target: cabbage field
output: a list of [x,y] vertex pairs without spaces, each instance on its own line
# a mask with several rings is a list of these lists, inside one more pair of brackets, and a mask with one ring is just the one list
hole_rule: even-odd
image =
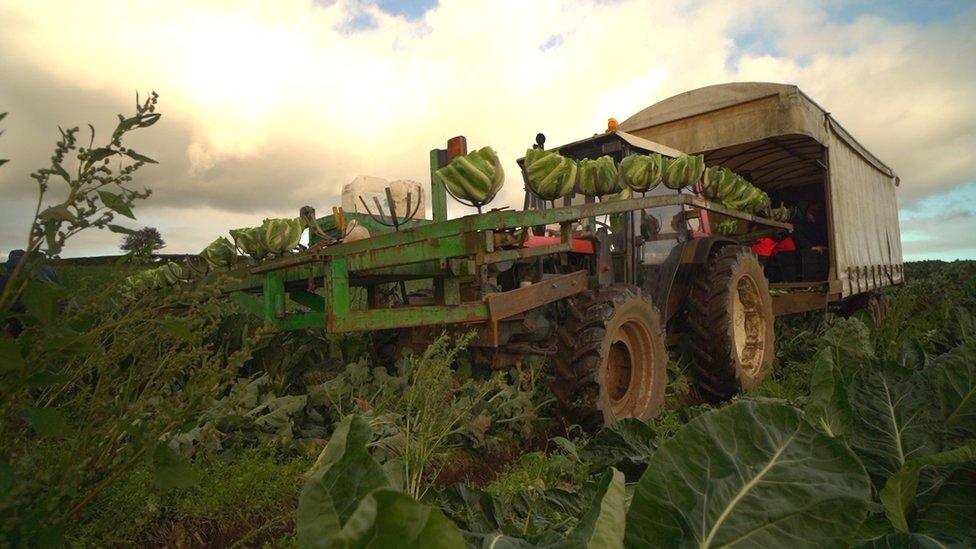
[[[976,537],[976,261],[908,263],[903,286],[887,289],[888,313],[878,324],[863,310],[846,317],[830,311],[777,319],[777,371],[760,385],[720,407],[704,404],[691,378],[689,353],[678,345],[670,356],[666,411],[648,423],[630,419],[592,433],[556,420],[547,363],[529,358],[510,371],[491,371],[468,359],[469,335],[434,335],[425,350],[404,355],[393,367],[378,367],[371,357],[370,335],[332,336],[320,331],[274,331],[227,299],[224,271],[190,284],[168,285],[183,274],[150,258],[125,257],[97,265],[56,259],[71,236],[91,228],[131,234],[116,218],[134,218],[133,207],[151,193],[133,188],[134,173],[156,161],[123,145],[126,135],[158,121],[157,94],[150,94],[129,117],[121,115],[107,142],[79,141],[79,128],[63,129],[49,166],[32,174],[40,195],[23,258],[1,273],[0,314],[5,336],[0,342],[0,546],[479,547],[670,547],[973,546]],[[637,190],[662,178],[668,186],[704,169],[692,157],[664,166],[650,156],[621,166]],[[576,167],[555,156],[533,155],[527,168],[543,196],[559,196]],[[497,190],[494,153],[484,149],[464,169],[485,175],[472,204]],[[271,220],[237,235],[276,234],[282,247],[300,234],[301,220]],[[732,176],[710,173],[717,195],[734,191],[758,205],[766,201]],[[598,162],[579,167],[595,194],[604,194],[613,166]],[[218,239],[203,254],[210,264],[225,263],[229,241]]]
[[3,448],[0,464],[2,544],[380,547],[470,547],[819,546],[971,546],[976,532],[976,262],[907,264],[907,285],[889,290],[890,314],[877,326],[862,312],[848,318],[820,313],[778,320],[778,371],[761,386],[725,405],[713,408],[697,400],[681,349],[673,351],[668,411],[647,424],[631,419],[592,434],[556,422],[544,363],[529,361],[509,372],[488,373],[467,362],[464,341],[441,336],[425,352],[403,358],[393,370],[372,367],[365,337],[267,331],[208,286],[194,286],[121,302],[116,296],[120,279],[147,267],[130,263],[84,266],[54,263],[63,285],[33,284],[25,292],[25,330],[18,341],[2,340]]

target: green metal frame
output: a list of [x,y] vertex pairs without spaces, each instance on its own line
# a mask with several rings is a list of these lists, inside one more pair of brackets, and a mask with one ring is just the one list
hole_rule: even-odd
[[[462,303],[459,294],[460,281],[475,276],[480,267],[488,264],[570,251],[574,220],[679,204],[706,209],[734,217],[783,228],[790,226],[732,210],[691,195],[676,194],[530,211],[495,211],[378,235],[365,240],[340,244],[313,252],[291,256],[257,266],[242,280],[232,288],[235,301],[264,318],[270,324],[281,329],[324,328],[330,332],[345,332],[465,322],[482,322],[489,319],[488,307],[482,302]],[[441,282],[442,291],[435,298],[436,305],[356,310],[351,309],[350,289],[410,278],[430,278]],[[562,226],[560,243],[532,248],[510,247],[496,250],[494,234],[512,229],[558,223]],[[307,308],[307,312],[289,311],[290,303]],[[248,293],[261,289],[263,300]]]
[[[462,302],[460,292],[462,282],[476,279],[489,264],[568,252],[572,245],[572,226],[577,220],[659,207],[682,205],[699,208],[771,227],[789,229],[790,225],[740,212],[689,194],[664,195],[568,206],[545,210],[507,211],[499,210],[447,220],[445,187],[435,175],[436,169],[448,160],[444,150],[433,150],[431,154],[431,196],[434,221],[419,221],[398,232],[381,232],[363,240],[338,244],[267,262],[253,268],[228,289],[234,301],[264,319],[269,325],[283,329],[319,328],[336,333],[459,323],[490,321],[490,310],[485,301]],[[353,309],[352,289],[356,287],[374,288],[380,284],[411,279],[432,279],[434,289],[434,304],[396,308],[380,307],[368,303],[366,309]],[[553,224],[561,225],[561,240],[550,245],[528,248],[521,247],[512,235],[513,230]],[[324,229],[334,229],[334,219],[330,216],[316,221]],[[360,214],[346,214],[349,219]]]

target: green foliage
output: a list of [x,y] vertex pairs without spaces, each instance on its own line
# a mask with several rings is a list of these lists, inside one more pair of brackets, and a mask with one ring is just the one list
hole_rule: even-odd
[[[649,460],[648,467],[637,486],[627,519],[627,544],[632,546],[675,545],[690,541],[701,547],[735,544],[754,546],[794,545],[817,546],[845,539],[859,524],[866,512],[866,501],[870,494],[870,482],[856,456],[840,441],[821,434],[804,421],[798,409],[774,402],[740,402],[718,411],[707,413],[692,421],[673,438],[665,442]],[[780,524],[780,528],[768,529],[770,523]]]
[[851,391],[851,404],[854,410],[854,421],[850,439],[869,472],[874,476],[885,478],[895,473],[914,457],[930,454],[937,450],[934,434],[937,426],[930,412],[931,404],[921,375],[898,376],[877,369],[866,369],[861,371]]
[[[521,532],[468,533],[469,546],[524,548],[538,547],[550,549],[583,547],[606,548],[622,548],[627,504],[627,495],[624,474],[614,469],[609,469],[601,475],[588,493],[588,498],[572,510],[580,516],[573,527],[564,534],[549,530],[530,536],[529,528],[532,518],[537,518],[530,513]],[[549,499],[541,507],[547,507],[550,512],[561,503],[560,496],[550,493],[543,495]],[[505,507],[482,495],[481,503],[497,509]],[[580,495],[570,495],[570,499],[584,500]],[[534,543],[525,538],[532,537]]]
[[[150,190],[138,191],[132,188],[133,175],[147,163],[155,161],[123,146],[123,138],[136,129],[150,127],[158,121],[161,115],[155,112],[158,96],[154,91],[144,102],[136,98],[136,113],[129,117],[118,115],[119,121],[107,144],[95,147],[95,129],[90,125],[90,140],[87,148],[79,146],[77,135],[79,128],[59,129],[62,138],[57,142],[49,167],[40,169],[30,175],[38,187],[38,198],[23,257],[8,277],[0,295],[0,315],[5,317],[20,297],[30,279],[26,274],[31,272],[33,263],[39,254],[54,257],[60,254],[66,242],[79,232],[92,228],[108,228],[116,232],[128,232],[125,228],[112,224],[116,213],[134,219],[132,208],[136,201],[150,196]],[[117,168],[110,166],[113,159],[118,159]],[[58,191],[49,193],[52,185],[57,185]],[[53,201],[49,198],[52,193],[58,197]]]
[[976,462],[976,446],[964,446],[958,448],[909,460],[902,468],[890,476],[879,494],[879,498],[884,507],[886,515],[897,531],[908,532],[909,528],[906,513],[914,502],[917,495],[920,471],[923,466],[941,466],[952,465],[970,462]]
[[294,510],[293,501],[299,494],[303,474],[312,461],[303,458],[283,460],[264,450],[247,450],[236,455],[233,459],[204,457],[189,462],[190,474],[200,480],[193,486],[162,491],[156,488],[152,467],[139,466],[126,473],[93,502],[82,521],[72,524],[65,534],[71,545],[92,546],[161,543],[160,537],[168,535],[163,525],[213,523],[219,528],[234,529],[250,528],[252,524],[262,525],[272,521],[290,520]]
[[309,405],[309,395],[279,395],[275,393],[269,376],[265,374],[253,379],[239,379],[232,385],[228,394],[216,400],[198,417],[193,428],[178,434],[170,439],[169,444],[182,455],[192,456],[198,453],[216,454],[237,449],[257,446],[282,448],[289,447],[302,448],[301,443],[307,440],[315,441],[324,438],[328,433],[321,413]]
[[368,422],[356,416],[348,416],[338,424],[329,442],[316,462],[302,492],[298,510],[298,537],[302,546],[331,546],[330,540],[339,536],[339,532],[355,510],[361,499],[374,490],[388,486],[389,482],[381,466],[368,452],[367,445],[371,440],[372,434]]
[[366,448],[372,437],[368,422],[356,416],[347,416],[339,425],[317,461],[302,492],[298,512],[298,542],[303,547],[364,547],[368,545],[412,547],[456,547],[462,543],[460,530],[439,511],[419,503],[407,495],[385,488],[390,484],[383,469],[372,457]]
[[446,334],[439,337],[420,355],[410,355],[407,359],[408,384],[403,392],[401,413],[390,415],[396,433],[383,439],[380,443],[402,466],[406,492],[419,500],[428,491],[424,479],[425,472],[430,472],[429,466],[452,446],[452,436],[460,433],[460,429],[472,416],[475,407],[485,400],[492,388],[489,383],[476,388],[469,380],[469,391],[462,392],[455,389],[451,369],[459,353],[465,349],[473,333],[453,341]]
[[219,392],[225,372],[239,368],[248,356],[248,348],[230,349],[218,339],[225,305],[212,299],[196,299],[176,317],[160,313],[178,304],[178,296],[166,296],[160,302],[142,301],[118,308],[104,289],[92,295],[69,294],[49,284],[35,284],[25,292],[26,313],[21,317],[25,329],[18,340],[5,342],[7,352],[21,360],[2,373],[0,412],[4,418],[23,417],[28,422],[4,421],[0,427],[5,445],[0,461],[8,464],[13,488],[5,494],[0,510],[5,526],[4,539],[12,543],[49,532],[56,537],[110,487],[132,469],[148,467],[161,489],[185,487],[193,478],[184,459],[170,452],[166,443]]
[[805,409],[806,416],[809,421],[830,436],[845,436],[851,431],[854,413],[850,401],[847,381],[844,377],[839,365],[835,364],[833,356],[829,349],[821,349],[814,355],[810,383],[810,393]]
[[574,529],[564,541],[552,546],[565,547],[580,547],[619,548],[623,547],[627,506],[624,474],[612,468],[604,473],[590,506]]
[[489,495],[511,504],[518,495],[525,493],[537,494],[551,488],[582,484],[586,477],[587,467],[565,451],[556,451],[548,453],[537,451],[524,454],[509,466],[485,489]]
[[323,407],[325,415],[336,420],[350,413],[361,414],[370,421],[378,437],[376,444],[386,457],[388,468],[397,470],[409,494],[421,499],[443,466],[448,453],[466,441],[476,448],[496,450],[502,438],[512,436],[532,436],[536,422],[540,421],[539,410],[551,401],[547,396],[541,403],[537,388],[541,385],[539,364],[530,364],[510,372],[499,372],[485,381],[453,373],[452,368],[467,344],[470,335],[454,339],[442,334],[421,355],[409,354],[398,362],[396,371],[392,374],[383,368],[370,368],[363,362],[351,363],[329,380],[309,388],[310,404]]
[[963,438],[976,438],[976,340],[969,340],[950,351],[934,359],[929,367],[938,399],[941,415],[940,419],[951,436]]
[[[26,330],[21,341],[0,341],[5,400],[4,452],[0,457],[0,511],[7,543],[44,539],[79,545],[213,543],[344,546],[387,545],[517,547],[620,547],[624,531],[631,543],[716,545],[737,540],[739,545],[829,545],[968,544],[973,539],[974,437],[971,315],[976,294],[963,265],[945,265],[927,275],[944,285],[935,300],[924,276],[891,293],[903,331],[858,314],[848,319],[813,315],[777,321],[780,367],[771,380],[729,406],[672,408],[650,422],[623,421],[590,437],[577,430],[546,433],[547,378],[540,363],[482,377],[456,365],[466,340],[437,339],[427,352],[404,359],[392,372],[362,363],[363,341],[311,332],[276,333],[259,327],[214,293],[217,281],[140,296],[121,307],[117,298],[76,269],[64,270],[66,285],[85,284],[87,297],[41,285],[24,294]],[[504,448],[523,453],[480,489],[465,485],[440,486],[437,479],[449,453],[461,447],[486,458]],[[683,404],[691,394],[678,358],[668,397]],[[329,439],[298,498],[300,473]],[[780,535],[754,528],[782,515]],[[289,531],[298,499],[297,538]],[[784,397],[788,402],[757,399],[761,395]]]
[[657,435],[655,430],[641,421],[633,418],[627,418],[604,428],[589,441],[579,453],[579,458],[590,466],[592,470],[600,471],[612,466],[624,472],[630,480],[635,480],[645,468],[647,461],[655,452]]

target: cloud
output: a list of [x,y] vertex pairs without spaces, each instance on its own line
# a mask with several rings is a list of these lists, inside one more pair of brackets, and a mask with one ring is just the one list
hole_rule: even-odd
[[[493,145],[500,153],[510,176],[498,203],[521,205],[521,183],[514,161],[540,130],[553,145],[601,132],[609,115],[622,119],[656,101],[688,89],[731,80],[793,81],[828,109],[870,149],[901,174],[900,203],[909,207],[925,196],[971,179],[976,131],[976,71],[972,70],[974,11],[920,25],[863,14],[838,20],[817,2],[648,2],[445,0],[432,7],[428,1],[400,11],[371,2],[290,0],[246,4],[229,0],[150,2],[26,0],[0,6],[1,65],[0,109],[10,111],[0,154],[15,161],[0,171],[0,189],[7,198],[1,207],[0,248],[19,236],[32,190],[26,175],[45,161],[59,123],[109,128],[115,113],[128,111],[134,90],[156,89],[161,95],[162,122],[139,137],[132,146],[162,162],[145,171],[140,182],[154,189],[154,196],[140,210],[140,222],[159,225],[174,251],[195,251],[234,224],[257,223],[265,215],[291,215],[306,203],[322,209],[336,203],[341,186],[360,174],[428,181],[427,152],[458,133],[466,135],[471,146]],[[115,247],[117,236],[105,234],[81,240],[69,253],[105,252]],[[762,38],[746,43],[743,38],[762,30]]]

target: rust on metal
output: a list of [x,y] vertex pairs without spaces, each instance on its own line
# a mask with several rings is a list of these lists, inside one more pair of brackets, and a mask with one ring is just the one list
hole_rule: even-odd
[[488,294],[485,298],[488,308],[490,323],[490,332],[489,339],[493,347],[498,345],[498,321],[526,312],[540,306],[548,304],[582,292],[588,290],[588,271],[580,270],[569,274],[548,278],[537,283],[504,292]]

